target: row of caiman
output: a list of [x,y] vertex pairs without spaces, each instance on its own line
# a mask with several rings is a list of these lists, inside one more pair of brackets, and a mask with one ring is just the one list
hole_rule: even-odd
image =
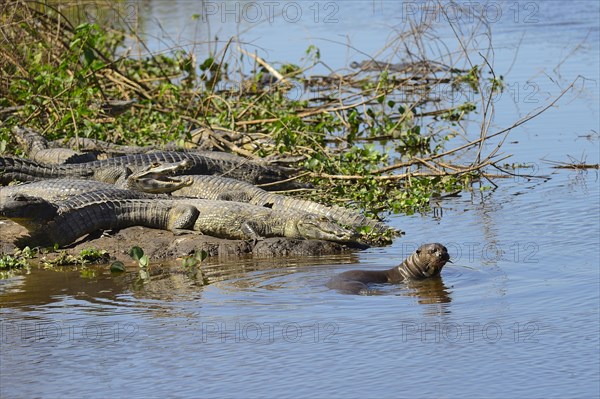
[[[66,246],[91,233],[101,230],[112,230],[135,226],[142,226],[171,231],[175,234],[202,234],[226,239],[257,240],[269,237],[283,237],[326,240],[357,247],[388,244],[392,237],[401,233],[380,222],[366,217],[357,211],[337,206],[330,206],[273,192],[308,187],[296,179],[294,169],[221,152],[174,149],[169,151],[140,147],[122,147],[87,139],[86,146],[96,148],[90,152],[79,152],[69,148],[58,148],[30,129],[16,128],[12,132],[30,158],[0,157],[0,195],[0,215],[24,226],[30,232],[16,241],[18,246]],[[109,154],[96,150],[111,147]]]

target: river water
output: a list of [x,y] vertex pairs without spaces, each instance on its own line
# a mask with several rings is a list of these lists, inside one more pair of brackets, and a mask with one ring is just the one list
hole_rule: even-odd
[[[591,164],[599,162],[599,8],[596,1],[564,2],[487,2],[493,35],[495,67],[510,87],[496,103],[494,127],[503,128],[547,103],[579,76],[583,77],[551,110],[512,131],[502,151],[513,156],[509,161],[530,163],[532,168],[517,169],[515,178],[496,180],[497,188],[439,200],[429,215],[390,216],[389,223],[408,233],[389,247],[332,257],[305,259],[207,261],[206,272],[211,284],[201,287],[168,267],[145,286],[136,282],[135,271],[117,277],[103,267],[93,268],[93,273],[72,269],[40,270],[1,282],[0,397],[187,397],[465,397],[591,398],[600,396],[599,330],[600,252],[600,188],[597,170],[578,171],[552,168],[550,161],[584,160]],[[209,2],[210,21],[188,22],[200,3],[147,1],[136,6],[136,21],[146,33],[154,51],[173,40],[188,44],[209,33],[224,38],[237,34],[264,50],[265,59],[298,61],[310,43],[320,47],[324,61],[336,69],[363,58],[343,45],[348,39],[355,48],[372,55],[404,21],[417,16],[423,3],[367,2],[292,3],[301,10],[301,18],[280,14],[272,23],[252,24],[252,14],[244,14],[239,24],[220,14],[223,6],[241,13],[247,3]],[[444,242],[455,262],[443,269],[442,280],[381,288],[380,296],[347,296],[325,288],[326,281],[336,273],[351,269],[383,269],[395,265],[422,242]]]

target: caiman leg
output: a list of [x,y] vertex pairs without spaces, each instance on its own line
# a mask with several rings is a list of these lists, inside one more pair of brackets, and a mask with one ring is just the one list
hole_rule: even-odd
[[244,222],[241,227],[241,230],[243,234],[247,236],[246,240],[247,239],[251,240],[254,247],[257,243],[257,242],[264,239],[261,235],[257,233],[255,229],[252,227],[250,223],[246,222]]

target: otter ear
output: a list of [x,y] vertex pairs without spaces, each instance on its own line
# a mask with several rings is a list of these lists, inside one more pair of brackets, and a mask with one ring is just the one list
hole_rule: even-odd
[[418,248],[416,251],[417,254],[420,254],[421,252],[420,248],[419,250]]

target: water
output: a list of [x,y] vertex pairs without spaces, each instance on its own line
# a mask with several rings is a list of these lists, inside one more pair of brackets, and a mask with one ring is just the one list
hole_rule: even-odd
[[[408,233],[391,246],[337,257],[209,263],[207,273],[213,284],[200,288],[174,270],[157,275],[146,287],[136,284],[135,271],[115,278],[101,266],[90,279],[76,270],[39,270],[0,284],[2,306],[0,396],[5,397],[160,397],[213,396],[224,397],[304,396],[333,397],[463,397],[469,394],[482,397],[596,397],[600,396],[599,335],[600,194],[597,171],[555,170],[544,160],[569,161],[568,155],[592,163],[599,163],[599,72],[598,5],[594,2],[501,3],[505,10],[519,5],[519,19],[503,18],[493,24],[496,67],[512,89],[496,102],[495,128],[505,127],[544,104],[580,75],[586,77],[557,106],[512,132],[502,151],[514,154],[510,162],[532,162],[533,169],[518,169],[518,177],[497,180],[498,189],[464,194],[438,202],[435,214],[392,217],[390,223]],[[247,39],[268,50],[268,59],[295,60],[317,36],[324,58],[335,68],[364,57],[325,39],[344,42],[347,34],[356,48],[372,54],[401,21],[389,2],[342,3],[318,3],[322,12],[327,4],[337,5],[339,24],[312,23],[307,17],[293,24],[280,20],[251,27]],[[324,287],[329,277],[348,269],[380,269],[392,267],[421,242],[445,242],[455,263],[444,268],[441,280],[406,286],[381,287],[381,296],[345,296]],[[160,17],[163,28],[174,32],[183,30],[182,41],[194,39],[183,21],[194,12],[197,3],[179,2],[174,6],[151,0],[140,8],[141,25],[152,35],[159,35],[154,18]],[[210,26],[223,39],[237,30],[233,22],[214,23]],[[525,24],[523,12],[534,12],[538,22]],[[523,178],[524,173],[551,177],[547,180]]]

